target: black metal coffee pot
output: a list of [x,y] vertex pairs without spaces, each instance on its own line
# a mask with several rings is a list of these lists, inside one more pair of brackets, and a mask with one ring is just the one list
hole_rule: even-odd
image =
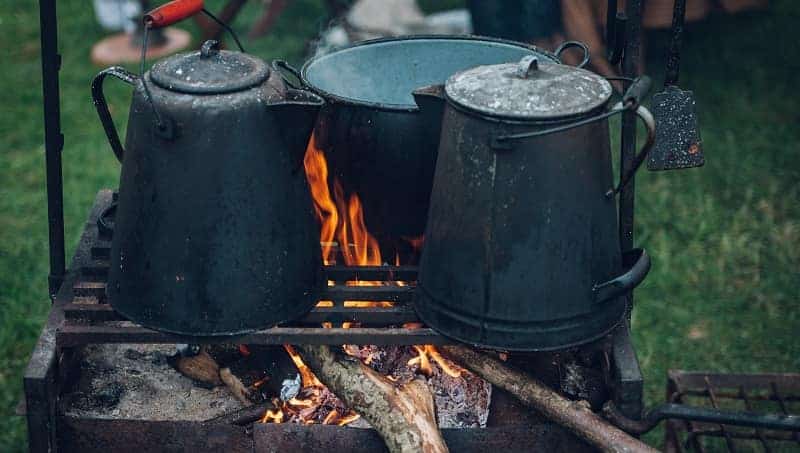
[[455,74],[443,86],[429,87],[414,92],[421,109],[445,106],[431,200],[414,306],[422,320],[440,333],[471,344],[498,349],[530,351],[559,349],[595,340],[610,331],[625,316],[625,294],[642,282],[650,267],[649,257],[642,249],[621,254],[617,225],[611,158],[607,117],[627,109],[635,110],[648,126],[649,140],[637,157],[640,164],[651,144],[654,132],[650,112],[637,104],[647,89],[647,81],[636,82],[617,106],[606,112],[613,90],[607,80],[589,71],[564,65],[542,63],[534,57],[525,57],[518,63],[481,66]]
[[[208,41],[198,51],[181,54],[159,61],[141,78],[120,68],[109,68],[96,75],[92,86],[93,98],[113,151],[122,162],[118,205],[113,234],[107,296],[116,311],[148,328],[189,335],[223,335],[247,332],[301,316],[313,307],[322,284],[319,232],[302,166],[304,152],[322,99],[312,93],[287,88],[279,74],[258,58],[239,52],[219,50],[215,41]],[[128,122],[126,144],[123,150],[108,110],[101,86],[109,74],[135,86]]]

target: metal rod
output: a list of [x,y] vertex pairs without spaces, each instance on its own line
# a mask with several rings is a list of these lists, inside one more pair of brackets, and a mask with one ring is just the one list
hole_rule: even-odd
[[[781,410],[783,414],[788,415],[789,413],[787,409],[787,405],[785,403],[785,399],[778,391],[778,385],[774,382],[770,382],[770,388],[772,395],[778,403]],[[793,433],[794,439],[797,443],[800,443],[800,433],[796,431]]]
[[[627,23],[627,39],[623,62],[623,76],[636,79],[639,75],[639,66],[641,35],[641,22],[642,0],[631,0],[626,3],[626,14],[629,19]],[[634,205],[635,181],[632,177],[626,188],[620,192],[619,211],[619,218],[620,240],[622,251],[633,249],[634,219]],[[623,114],[621,134],[621,147],[620,164],[622,173],[629,172],[634,163],[636,148],[636,113],[628,111]],[[630,82],[625,82],[625,90],[630,86]]]
[[[384,327],[374,328],[327,328],[275,327],[239,336],[227,337],[225,341],[247,344],[277,345],[284,344],[316,344],[339,345],[343,344],[372,345],[392,345],[453,344],[454,340],[442,336],[429,328],[412,329],[399,327],[389,328]],[[73,347],[88,344],[119,344],[129,343],[152,344],[210,344],[219,343],[221,337],[199,337],[178,335],[160,332],[140,327],[124,327],[68,324],[60,327],[55,338],[58,348]]]
[[48,206],[49,249],[50,272],[48,280],[51,303],[63,282],[65,271],[65,260],[62,171],[61,155],[64,140],[61,131],[60,119],[59,74],[61,63],[61,57],[58,53],[57,42],[56,0],[40,0],[40,24],[44,122],[47,202]]
[[224,29],[232,36],[241,52],[246,53],[237,35],[232,28],[228,26],[225,22],[221,20],[208,10],[204,8],[201,11],[209,17],[221,27]]
[[[736,448],[732,438],[729,434],[724,425],[716,420],[711,419],[710,422],[718,422],[719,424],[720,431],[724,435],[728,449],[732,452],[736,452]],[[714,392],[709,379],[706,376],[705,381],[705,387],[708,393],[708,396],[713,408],[716,409],[720,409]]]
[[[641,40],[642,0],[630,0],[626,2],[625,13],[628,19],[626,25],[626,41],[622,64],[623,76],[636,79],[639,75],[639,61]],[[634,212],[635,178],[631,177],[630,181],[622,189],[619,194],[618,223],[621,252],[632,250],[634,242]],[[623,113],[621,131],[620,170],[620,174],[627,174],[634,167],[636,152],[636,134],[637,116],[635,112],[629,111]],[[628,322],[630,322],[630,311],[633,305],[633,291],[627,295],[628,315]],[[629,88],[631,83],[627,81],[624,85],[625,91]]]
[[726,425],[752,427],[758,429],[797,431],[800,427],[800,417],[791,415],[755,413],[750,410],[742,411],[720,409],[711,387],[709,387],[708,395],[713,407],[691,406],[683,404],[669,403],[662,404],[653,408],[646,413],[642,420],[631,420],[623,416],[612,403],[607,403],[603,409],[604,416],[626,432],[640,434],[650,431],[662,421],[670,419],[685,420],[701,423],[713,423],[719,425],[720,432],[724,433],[728,432]]
[[[742,401],[744,401],[745,409],[749,412],[754,412],[753,407],[748,396],[746,391],[743,386],[739,386],[739,394]],[[757,427],[754,429],[756,436],[760,442],[766,453],[771,453],[771,449],[765,438],[761,429]]]

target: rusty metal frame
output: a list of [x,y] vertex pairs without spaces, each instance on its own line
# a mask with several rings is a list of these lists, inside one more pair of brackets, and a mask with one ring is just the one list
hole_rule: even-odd
[[[91,330],[98,322],[113,323],[117,318],[113,311],[97,304],[92,308],[72,306],[77,300],[73,292],[76,283],[89,274],[102,277],[104,261],[108,259],[109,248],[101,243],[94,247],[81,246],[100,239],[86,236],[96,234],[95,224],[101,206],[111,202],[110,190],[99,193],[69,270],[65,270],[63,204],[63,189],[61,157],[64,141],[60,123],[60,98],[58,81],[61,62],[57,41],[56,0],[39,0],[41,30],[44,119],[47,181],[50,267],[49,286],[53,305],[24,374],[25,400],[24,411],[28,421],[29,450],[35,452],[57,452],[57,407],[60,383],[73,368],[71,352],[76,345],[103,339],[104,332]],[[616,390],[615,401],[629,417],[638,417],[641,411],[641,371],[630,341],[628,328],[625,324],[614,334],[609,362]],[[392,324],[411,319],[413,312],[405,305],[379,310],[361,309],[356,316],[338,306],[315,310],[303,322],[316,324],[322,319],[334,319],[338,322],[349,321],[374,322],[381,325]],[[368,327],[360,331],[339,332],[330,328],[325,342],[344,343],[342,335],[376,344],[384,340],[396,344],[398,338],[407,338],[416,343],[440,343],[446,341],[429,329],[416,329],[412,332],[393,332],[389,329]],[[638,75],[642,0],[628,0],[626,8],[628,18],[623,72],[627,76]],[[633,238],[634,185],[630,184],[620,195],[619,218],[622,250],[632,248]],[[630,115],[623,120],[621,160],[623,170],[628,166],[635,147],[635,119]],[[163,338],[157,333],[140,328],[123,333],[119,338],[129,342],[138,335],[144,340],[175,342],[178,338]],[[271,331],[273,340],[298,341],[304,338],[291,331]],[[411,269],[395,268],[396,280],[412,280],[401,274]],[[82,321],[87,331],[70,331],[67,327],[79,328]],[[381,339],[375,336],[379,331],[393,333]],[[333,274],[341,269],[328,269]],[[400,299],[408,296],[395,294]],[[318,335],[316,341],[324,341]]]
[[[105,293],[109,262],[110,242],[92,223],[97,220],[95,216],[90,218],[87,229],[77,249],[88,252],[88,258],[74,264],[75,276],[64,286],[72,290],[69,300],[60,307],[63,312],[63,321],[56,331],[56,344],[58,348],[69,348],[92,343],[160,343],[164,344],[234,342],[250,344],[373,344],[382,345],[447,344],[453,342],[426,327],[406,328],[403,324],[420,322],[410,304],[414,287],[412,282],[416,280],[417,266],[375,266],[369,267],[325,266],[326,279],[335,283],[326,288],[319,300],[331,302],[331,307],[316,307],[299,321],[235,337],[190,337],[159,332],[128,322],[106,303]],[[102,212],[111,204],[112,194],[108,191],[101,191],[94,212]],[[357,308],[345,305],[345,301],[391,302],[390,306]],[[384,282],[383,286],[348,286],[345,282],[354,280]],[[359,323],[359,327],[341,328],[343,322]],[[330,323],[332,328],[323,328],[321,323]]]
[[[668,370],[667,401],[675,403],[685,403],[688,398],[696,398],[692,405],[697,405],[696,399],[702,399],[706,406],[717,408],[722,404],[737,404],[749,411],[753,411],[753,402],[770,402],[773,412],[785,415],[797,415],[797,410],[791,411],[787,403],[800,404],[800,374],[788,373],[754,374],[688,372],[679,370]],[[665,436],[665,450],[671,452],[682,452],[688,449],[698,452],[705,452],[704,439],[708,438],[721,439],[729,452],[738,451],[742,441],[755,441],[767,452],[771,451],[780,444],[791,445],[793,442],[795,448],[800,448],[800,432],[775,431],[753,428],[745,428],[691,421],[669,420],[666,425]]]
[[[335,304],[331,307],[318,307],[297,324],[269,329],[237,338],[191,338],[165,334],[140,327],[125,321],[103,301],[104,283],[107,272],[109,239],[100,234],[97,227],[97,219],[112,200],[112,191],[103,189],[97,195],[66,278],[56,299],[25,373],[26,398],[24,412],[28,419],[30,452],[55,452],[62,434],[56,429],[57,425],[70,429],[56,409],[61,384],[76,367],[70,358],[81,345],[93,343],[206,343],[235,341],[254,344],[308,343],[325,344],[443,344],[451,341],[424,327],[417,328],[389,327],[419,321],[409,303],[413,286],[355,287],[340,285],[332,287],[325,296]],[[608,359],[610,384],[614,389],[614,400],[620,407],[641,408],[642,378],[626,325],[620,327],[612,336]],[[338,283],[354,279],[413,282],[417,270],[412,266],[351,267],[333,266],[326,269],[327,276]],[[392,307],[351,308],[342,306],[343,300],[377,300],[393,301]],[[339,323],[344,321],[361,322],[365,327],[349,329],[320,327],[321,322]],[[153,429],[171,430],[175,426],[147,426]],[[308,436],[328,436],[323,431],[315,432]]]

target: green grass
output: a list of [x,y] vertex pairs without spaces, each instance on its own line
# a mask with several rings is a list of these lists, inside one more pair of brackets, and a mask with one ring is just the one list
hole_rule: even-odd
[[[708,164],[704,168],[663,174],[641,172],[637,182],[637,244],[647,248],[655,260],[652,272],[637,294],[633,320],[635,341],[645,374],[648,404],[662,401],[667,368],[731,371],[798,371],[800,367],[800,315],[797,302],[800,295],[800,119],[797,91],[800,50],[800,7],[791,0],[775,1],[770,11],[732,17],[716,15],[702,23],[692,25],[686,34],[681,85],[696,92]],[[10,415],[21,393],[21,374],[47,312],[47,242],[38,25],[38,11],[34,1],[6,0],[0,3],[0,49],[3,67],[0,73],[0,276],[0,452],[25,449],[25,420]],[[66,233],[69,255],[73,251],[87,212],[97,189],[115,186],[119,168],[106,143],[89,97],[89,82],[98,69],[88,63],[89,46],[104,35],[95,22],[87,1],[63,0],[59,2],[60,47],[64,60],[61,76],[63,129],[65,134],[64,167]],[[322,8],[318,0],[295,1],[271,35],[248,45],[248,50],[265,58],[284,57],[295,63],[302,61],[308,39],[322,27]],[[108,96],[118,125],[124,125],[130,94],[126,85],[108,83]],[[665,33],[650,33],[647,65],[658,77],[665,43]],[[422,1],[426,8],[442,7],[442,2]],[[659,445],[659,435],[650,435],[647,440]]]

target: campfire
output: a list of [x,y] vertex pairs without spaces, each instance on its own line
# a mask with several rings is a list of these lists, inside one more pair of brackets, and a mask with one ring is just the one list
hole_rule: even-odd
[[[323,263],[327,265],[344,264],[350,266],[387,266],[382,257],[380,245],[366,227],[363,208],[357,193],[347,196],[339,180],[334,177],[332,194],[330,189],[327,159],[311,137],[304,159],[305,174],[310,187],[316,215],[320,225],[320,243],[322,250]],[[359,415],[346,407],[321,383],[291,345],[284,345],[285,351],[289,354],[301,377],[301,388],[297,395],[287,400],[273,397],[274,409],[267,409],[260,421],[266,423],[334,424],[342,426],[359,419]],[[344,352],[385,375],[391,381],[399,385],[407,383],[417,374],[430,378],[442,373],[455,380],[460,378],[466,371],[444,358],[433,345],[416,345],[409,347],[394,346],[390,347],[342,345]],[[423,237],[407,238],[408,245],[415,251],[407,263],[403,263],[399,252],[395,253],[393,264],[397,266],[404,264],[415,264],[423,241]],[[389,301],[349,301],[344,301],[344,306],[353,308],[390,307],[394,304]],[[352,280],[344,282],[348,286],[375,286],[389,284],[385,282]],[[400,361],[394,360],[391,366],[387,365],[387,356],[394,358],[411,355],[407,360]],[[321,300],[317,307],[329,307],[334,305],[331,301]],[[357,323],[343,322],[341,328],[359,327]],[[419,328],[419,323],[409,323],[402,325],[407,328]],[[397,286],[408,286],[410,282],[394,281]],[[330,323],[323,323],[323,327],[330,328],[334,326]]]

